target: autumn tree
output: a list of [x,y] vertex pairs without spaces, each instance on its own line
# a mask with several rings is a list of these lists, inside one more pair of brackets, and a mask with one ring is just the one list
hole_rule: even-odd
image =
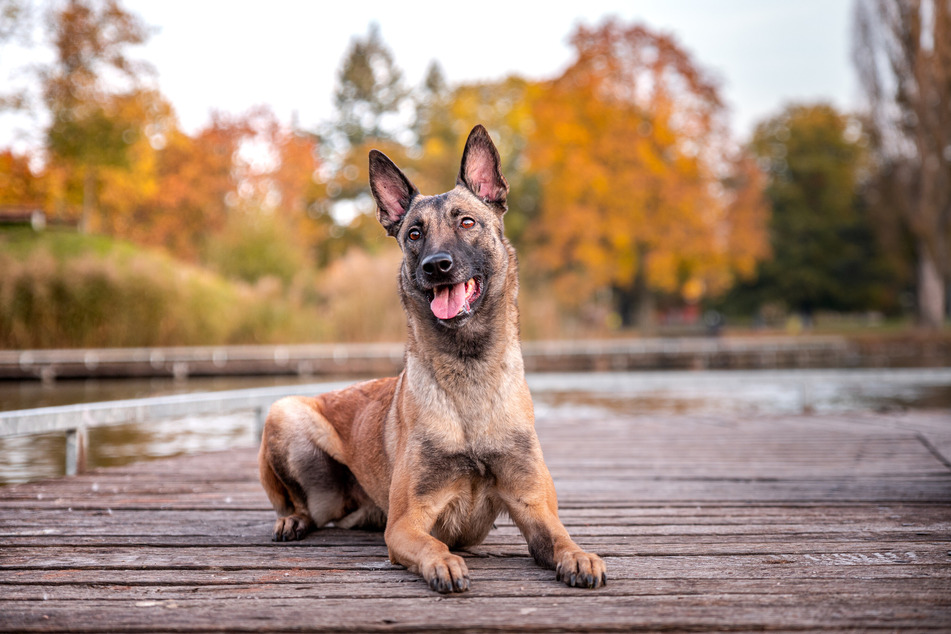
[[43,99],[51,119],[47,132],[47,146],[53,160],[73,166],[82,174],[82,228],[87,226],[93,210],[100,171],[103,167],[125,165],[128,159],[127,153],[129,138],[127,122],[116,116],[114,97],[123,90],[116,90],[116,81],[126,81],[126,89],[134,88],[144,67],[129,58],[128,49],[145,41],[149,30],[139,18],[123,9],[117,0],[70,0],[50,10],[48,21],[53,37],[55,60],[42,70]]
[[226,200],[237,195],[238,182],[235,167],[236,155],[241,144],[251,133],[246,118],[215,114],[210,123],[192,136],[181,130],[171,105],[156,91],[140,91],[116,99],[121,117],[136,122],[137,134],[129,139],[124,165],[100,167],[99,200],[99,228],[104,232],[142,244],[164,247],[179,257],[194,261],[199,259],[206,243],[224,226],[228,212]]
[[715,82],[672,38],[639,25],[629,26],[610,19],[597,28],[579,27],[571,38],[577,59],[561,76],[543,86],[533,101],[533,131],[528,146],[530,165],[542,181],[541,215],[535,225],[538,261],[556,276],[562,298],[581,302],[608,288],[612,292],[623,324],[649,326],[655,291],[679,292],[687,286],[712,294],[727,288],[736,275],[749,275],[766,252],[765,209],[760,199],[761,175],[731,144],[725,124],[725,111]]
[[262,108],[245,116],[250,135],[233,157],[232,175],[236,180],[236,190],[226,195],[228,217],[222,233],[208,247],[210,261],[222,272],[252,282],[264,277],[276,277],[286,284],[290,283],[297,273],[322,255],[314,250],[315,245],[325,244],[329,236],[328,227],[322,215],[314,213],[317,202],[325,196],[323,188],[313,179],[319,169],[318,144],[315,136],[280,122],[268,108]]
[[129,139],[126,164],[120,167],[101,167],[99,189],[99,228],[106,233],[168,250],[181,258],[205,263],[225,274],[253,281],[271,273],[286,281],[293,276],[293,267],[304,264],[303,244],[314,235],[314,223],[307,212],[320,193],[312,177],[318,166],[315,138],[280,123],[269,108],[259,107],[239,115],[213,113],[210,123],[191,136],[180,129],[172,106],[156,91],[140,91],[115,98],[119,120],[134,121],[136,134]]
[[850,311],[895,309],[897,305],[896,274],[876,238],[871,218],[862,196],[862,188],[869,166],[867,142],[857,118],[840,113],[828,104],[790,105],[780,113],[758,124],[750,146],[768,176],[766,193],[771,207],[769,230],[772,257],[759,263],[755,279],[738,285],[727,298],[728,305],[751,312],[766,304],[781,305],[807,316],[818,310]]
[[882,212],[897,215],[914,238],[917,261],[917,290],[919,322],[926,327],[938,328],[943,324],[947,300],[946,292],[951,276],[951,3],[947,0],[863,0],[856,4],[854,58],[868,103],[876,171],[874,183],[875,202]]
[[26,209],[44,209],[46,200],[46,186],[42,175],[35,174],[30,166],[30,156],[18,154],[10,150],[1,150],[0,155],[0,207],[16,207]]
[[506,216],[506,235],[520,248],[525,227],[535,215],[539,198],[537,178],[524,166],[529,133],[533,125],[530,103],[534,83],[513,75],[498,81],[469,83],[437,91],[428,91],[426,115],[419,117],[417,140],[403,168],[423,193],[441,192],[453,186],[458,173],[458,158],[472,125],[482,123],[489,131],[497,145],[502,161],[502,170],[510,184],[509,205],[515,212]]

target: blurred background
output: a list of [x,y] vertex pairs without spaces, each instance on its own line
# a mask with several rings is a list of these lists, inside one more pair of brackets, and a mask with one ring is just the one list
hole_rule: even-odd
[[476,122],[487,126],[501,153],[511,190],[505,228],[520,254],[522,331],[525,339],[764,332],[799,333],[941,329],[947,321],[951,256],[951,1],[870,1],[586,2],[584,8],[544,10],[489,0],[455,15],[439,3],[365,3],[345,8],[305,2],[154,3],[144,0],[0,1],[0,349],[326,342],[401,341],[405,326],[394,283],[401,254],[376,221],[367,183],[367,151],[378,147],[402,167],[424,194],[452,188],[465,136]]

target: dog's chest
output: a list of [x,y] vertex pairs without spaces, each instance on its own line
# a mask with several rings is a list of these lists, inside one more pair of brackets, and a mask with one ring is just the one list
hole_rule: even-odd
[[433,451],[430,461],[420,471],[416,486],[416,493],[424,497],[431,496],[443,499],[444,505],[434,525],[433,532],[438,538],[451,546],[460,547],[477,544],[485,538],[503,507],[501,500],[496,491],[500,474],[504,468],[504,458],[490,454],[482,455],[471,453],[441,454]]
[[464,495],[473,492],[480,493],[495,486],[498,478],[502,475],[506,458],[502,452],[475,447],[470,447],[459,450],[444,445],[437,440],[426,438],[421,441],[418,449],[417,474],[414,488],[417,496],[426,496],[448,488],[459,489]]

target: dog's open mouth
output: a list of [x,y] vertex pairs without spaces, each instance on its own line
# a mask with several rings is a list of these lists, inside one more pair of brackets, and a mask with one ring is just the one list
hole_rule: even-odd
[[436,286],[430,291],[431,299],[430,307],[434,315],[439,319],[445,320],[452,319],[463,314],[469,314],[476,299],[482,294],[482,283],[480,277],[473,277],[466,281],[454,284]]

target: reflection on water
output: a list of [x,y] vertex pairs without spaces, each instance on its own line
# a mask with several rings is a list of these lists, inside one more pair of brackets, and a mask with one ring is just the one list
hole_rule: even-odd
[[616,415],[651,414],[689,414],[762,415],[842,412],[862,410],[883,411],[910,409],[942,409],[951,411],[951,368],[933,369],[729,371],[559,374],[533,375],[529,377],[538,417],[563,414],[570,407],[598,408]]
[[[138,424],[134,423],[95,428],[88,430],[87,464],[90,468],[122,465],[138,461],[155,459],[185,454],[222,450],[255,444],[253,411],[225,416],[191,417]],[[41,434],[0,439],[0,485],[64,475],[65,466],[65,437],[61,434]]]
[[[620,418],[656,414],[705,415],[767,415],[923,408],[951,411],[951,368],[934,369],[645,372],[528,375],[538,419],[570,417],[579,420],[607,414]],[[120,465],[138,460],[253,445],[254,416],[251,412],[227,416],[195,417],[142,424],[127,424],[89,430],[88,466],[92,467]],[[48,405],[193,392],[308,383],[313,379],[271,377],[192,379],[181,383],[169,380],[60,382],[49,388],[38,386],[0,387],[0,402],[41,402]],[[59,433],[0,439],[0,485],[62,475],[64,469],[65,439]]]
[[63,475],[65,462],[65,437],[61,434],[40,434],[40,435],[0,438],[0,484],[7,484]]

